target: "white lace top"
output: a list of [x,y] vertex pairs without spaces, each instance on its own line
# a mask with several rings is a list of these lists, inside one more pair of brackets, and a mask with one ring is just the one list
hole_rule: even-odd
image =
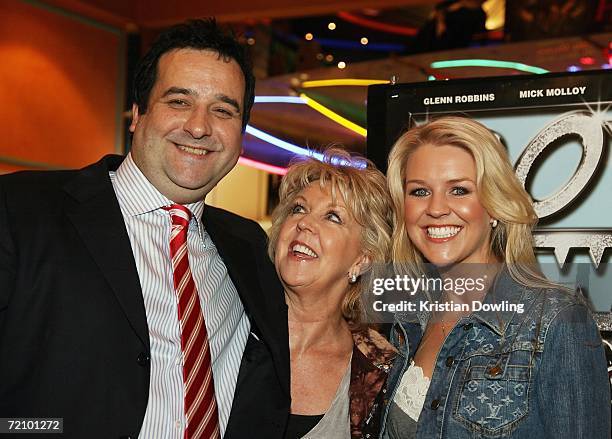
[[424,376],[422,368],[418,366],[412,361],[410,365],[403,375],[394,397],[394,401],[400,409],[415,421],[418,421],[430,384],[430,379]]

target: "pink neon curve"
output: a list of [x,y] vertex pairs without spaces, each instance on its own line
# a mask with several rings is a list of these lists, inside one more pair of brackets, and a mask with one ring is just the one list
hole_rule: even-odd
[[243,157],[240,157],[238,162],[243,165],[275,174],[280,175],[284,175],[287,173],[287,169],[285,168],[275,166],[264,163],[254,160]]
[[337,15],[340,18],[351,23],[365,27],[385,32],[410,36],[414,36],[418,33],[418,29],[379,22],[361,17],[341,10]]

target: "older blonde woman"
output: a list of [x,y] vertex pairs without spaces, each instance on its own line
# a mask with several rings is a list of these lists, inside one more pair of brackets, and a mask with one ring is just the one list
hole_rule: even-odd
[[[280,186],[280,202],[273,215],[269,251],[284,287],[288,308],[291,372],[291,415],[286,437],[319,439],[361,437],[368,431],[377,429],[372,420],[379,417],[371,415],[379,405],[377,399],[386,379],[388,369],[397,352],[380,334],[361,325],[362,308],[361,304],[362,276],[373,264],[386,262],[390,250],[391,216],[390,200],[383,175],[363,159],[357,160],[341,150],[328,150],[323,161],[310,159],[292,165]],[[353,166],[357,163],[368,164],[366,168]]]
[[[461,117],[444,117],[409,130],[395,144],[389,158],[388,182],[394,206],[393,258],[397,265],[424,268],[426,263],[431,264],[450,288],[439,292],[440,303],[472,306],[467,312],[456,311],[454,306],[431,311],[414,319],[405,319],[394,326],[392,336],[402,354],[403,361],[396,361],[389,383],[390,402],[384,414],[385,438],[441,438],[464,439],[477,437],[540,438],[593,438],[606,439],[610,437],[610,396],[603,345],[595,324],[581,297],[550,282],[537,270],[531,231],[537,219],[529,197],[516,178],[504,148],[496,136],[478,122]],[[460,294],[452,286],[459,272],[481,277],[484,289]]]

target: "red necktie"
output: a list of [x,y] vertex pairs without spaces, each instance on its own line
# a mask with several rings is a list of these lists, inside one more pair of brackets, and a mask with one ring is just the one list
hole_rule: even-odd
[[178,301],[178,315],[181,326],[181,341],[183,357],[184,407],[187,423],[184,438],[189,439],[204,438],[209,439],[220,437],[217,405],[214,392],[211,357],[206,328],[198,294],[190,269],[187,248],[187,233],[191,212],[185,206],[175,204],[163,208],[171,213],[172,227],[170,241],[170,251],[173,267],[174,286]]

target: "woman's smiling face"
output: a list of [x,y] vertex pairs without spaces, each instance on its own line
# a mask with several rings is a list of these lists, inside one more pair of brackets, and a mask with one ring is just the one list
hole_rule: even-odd
[[490,262],[491,249],[490,238],[491,233],[490,216],[480,201],[476,181],[476,169],[475,162],[470,152],[460,147],[448,145],[436,146],[425,144],[415,149],[410,155],[405,166],[405,225],[409,238],[427,261],[439,266],[443,266],[465,262],[478,263]]
[[321,188],[317,180],[302,190],[296,197],[291,209],[280,230],[275,252],[275,264],[278,274],[286,288],[294,292],[314,288],[318,291],[338,291],[343,292],[348,289],[348,271],[355,267],[363,257],[362,242],[362,228],[351,215],[340,195],[333,201],[329,188]]

